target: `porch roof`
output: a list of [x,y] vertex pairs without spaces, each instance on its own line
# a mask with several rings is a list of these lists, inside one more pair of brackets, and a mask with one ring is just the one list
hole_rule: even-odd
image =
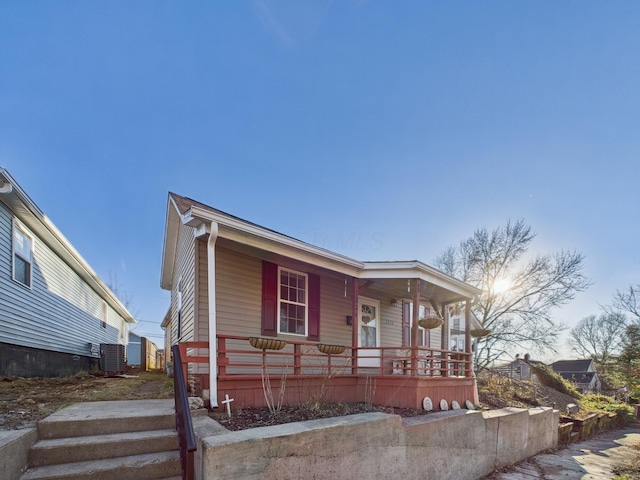
[[396,292],[399,299],[411,296],[399,294],[406,291],[406,279],[421,279],[424,292],[420,297],[447,303],[473,298],[480,294],[481,290],[444,273],[420,261],[374,261],[362,262],[291,237],[242,219],[188,198],[169,192],[169,197],[163,256],[161,286],[166,289],[170,289],[174,265],[173,258],[177,245],[177,232],[179,223],[194,227],[198,234],[208,234],[211,222],[218,224],[218,237],[243,245],[290,258],[353,277],[373,282],[390,293]]

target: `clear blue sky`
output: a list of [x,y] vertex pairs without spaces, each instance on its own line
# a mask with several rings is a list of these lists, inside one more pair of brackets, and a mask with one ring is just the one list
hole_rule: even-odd
[[121,290],[131,294],[140,322],[135,330],[161,344],[160,324],[170,299],[158,286],[167,194],[171,190],[271,228],[361,260],[433,260],[444,248],[469,236],[476,227],[503,225],[507,219],[523,218],[539,233],[534,245],[541,253],[572,248],[586,254],[586,272],[595,285],[558,313],[556,319],[571,325],[610,301],[615,290],[640,281],[640,194],[640,2],[546,1],[232,1],[112,1],[108,2],[0,0],[0,160],[104,280],[115,274]]

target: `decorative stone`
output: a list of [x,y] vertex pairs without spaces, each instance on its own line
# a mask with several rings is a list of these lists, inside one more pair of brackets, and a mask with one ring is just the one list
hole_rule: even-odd
[[469,400],[466,400],[465,402],[466,408],[470,410],[474,410],[476,409],[474,404]]
[[440,402],[440,410],[445,411],[449,410],[448,403],[445,399],[442,399]]
[[576,404],[572,403],[568,403],[570,404],[567,404],[567,412],[571,414],[573,414],[578,413],[579,409],[579,408]]
[[433,409],[433,404],[432,400],[428,397],[424,397],[422,404],[425,411],[432,411]]
[[188,398],[189,406],[190,410],[196,410],[202,408],[204,408],[204,403],[202,398],[198,397],[190,397]]
[[451,409],[454,410],[459,410],[460,408],[460,407],[459,403],[455,400],[454,399],[451,403]]

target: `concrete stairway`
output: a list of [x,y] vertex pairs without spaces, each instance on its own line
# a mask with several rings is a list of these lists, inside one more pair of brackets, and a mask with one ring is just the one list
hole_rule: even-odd
[[29,450],[29,467],[20,480],[53,479],[92,480],[122,480],[179,479],[181,474],[177,434],[175,430],[174,400],[138,400],[132,401],[97,402],[79,403],[59,411],[38,423],[38,441]]

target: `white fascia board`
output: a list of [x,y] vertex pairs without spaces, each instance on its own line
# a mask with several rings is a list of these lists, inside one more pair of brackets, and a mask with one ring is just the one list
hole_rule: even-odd
[[446,274],[421,262],[414,261],[398,262],[365,262],[363,268],[360,278],[365,279],[369,279],[382,278],[386,279],[409,278],[418,278],[446,289],[467,298],[472,298],[482,294],[481,290]]
[[167,211],[165,231],[162,259],[160,285],[163,290],[171,290],[173,278],[179,228],[181,221],[181,216],[178,208],[173,199],[169,196],[167,207]]
[[363,264],[355,260],[303,242],[269,230],[195,206],[190,209],[183,217],[183,223],[197,228],[201,222],[216,222],[219,226],[219,237],[257,248],[351,276],[359,277]]

